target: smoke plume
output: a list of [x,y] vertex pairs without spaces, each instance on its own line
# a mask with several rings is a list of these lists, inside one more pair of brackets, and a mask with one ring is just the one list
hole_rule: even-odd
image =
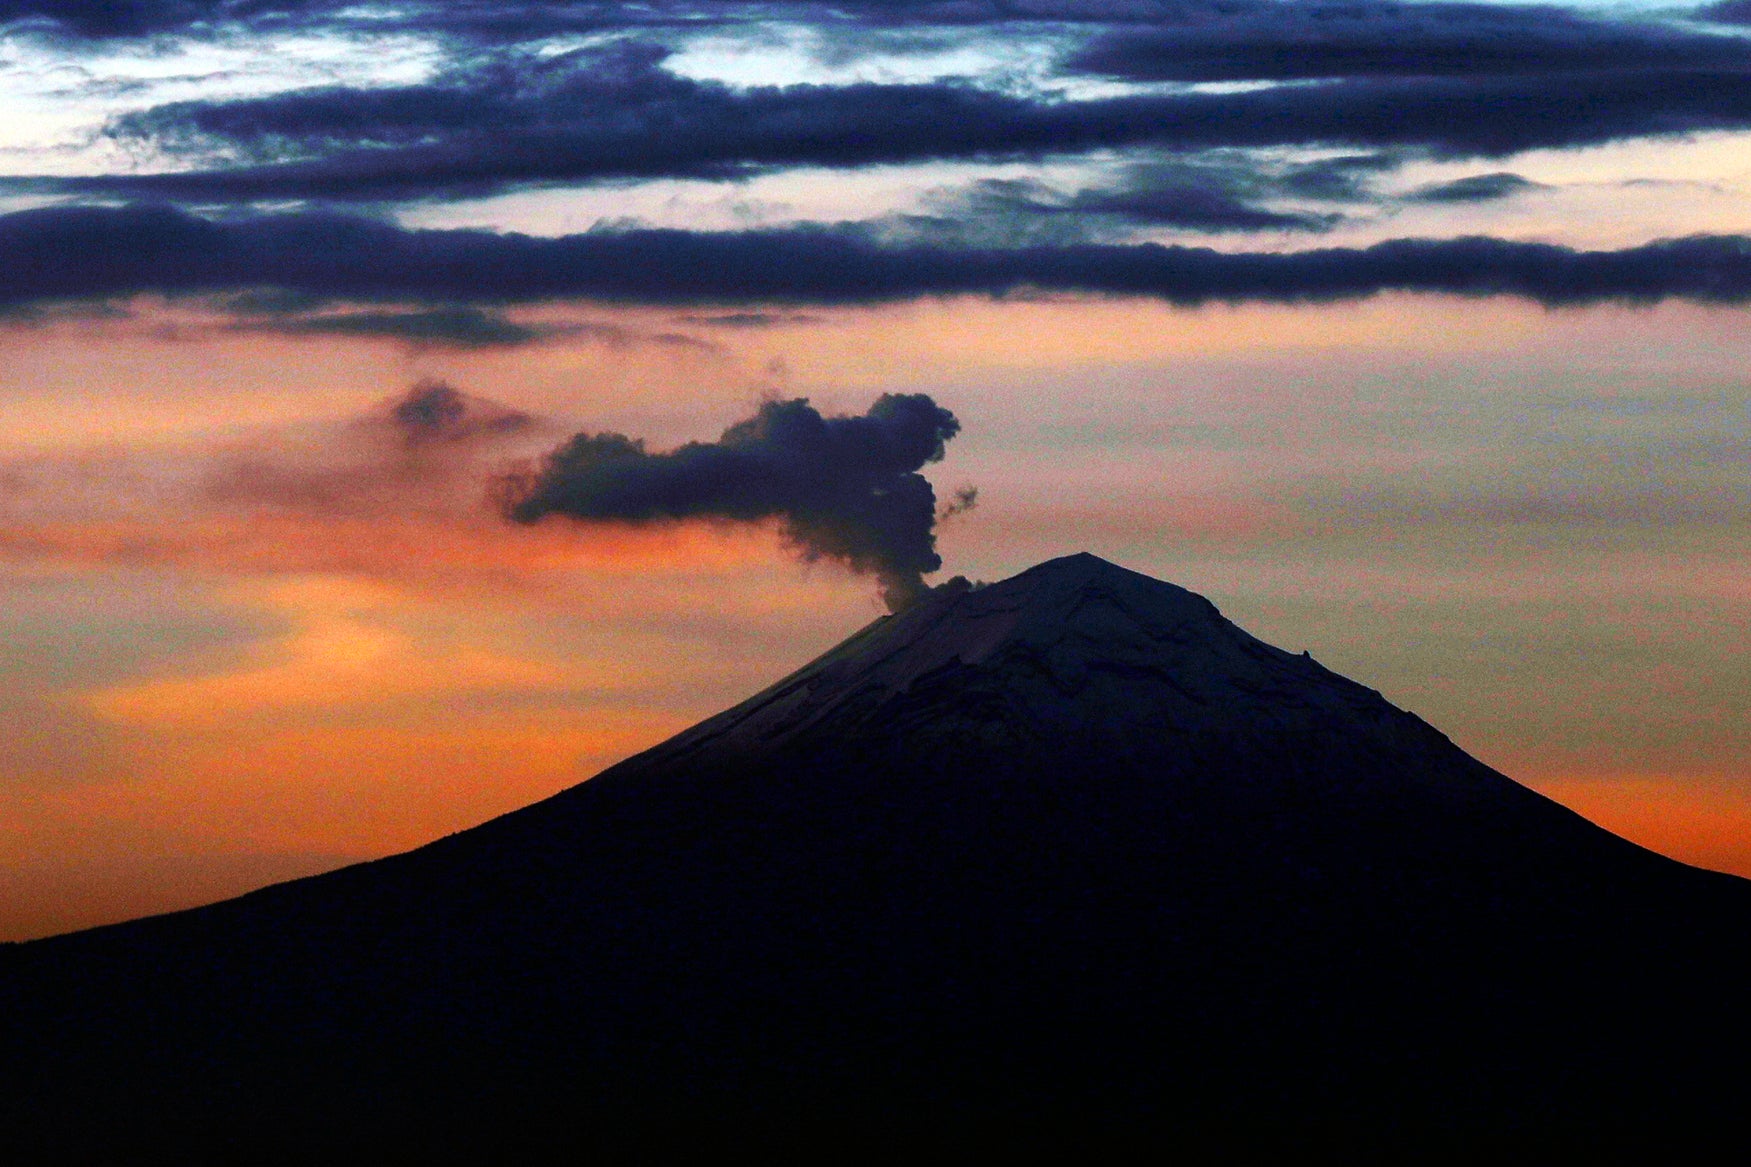
[[617,433],[581,433],[550,454],[538,470],[506,480],[506,512],[512,520],[529,524],[551,513],[582,520],[644,524],[704,517],[743,522],[779,519],[785,536],[806,559],[831,558],[877,578],[889,608],[897,612],[926,591],[922,576],[942,566],[935,547],[936,498],[920,467],[943,458],[944,444],[961,428],[954,415],[923,394],[881,396],[864,416],[824,416],[803,399],[766,401],[751,418],[727,428],[717,442],[687,444],[666,453],[649,453],[642,442]]

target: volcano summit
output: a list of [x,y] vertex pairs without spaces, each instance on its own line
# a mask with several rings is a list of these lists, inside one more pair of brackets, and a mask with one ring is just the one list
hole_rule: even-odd
[[1608,1147],[1724,1128],[1745,1098],[1751,1017],[1743,992],[1751,884],[1670,861],[1613,836],[1491,770],[1373,691],[1251,637],[1193,593],[1078,554],[988,586],[944,585],[750,700],[549,800],[411,852],[199,909],[0,950],[0,1053],[7,1123],[50,1149],[173,1147],[238,1152],[268,1144],[344,1159],[366,1148],[576,1146],[723,1131],[800,1138],[1068,1135],[1083,1146],[1108,1136],[1180,1148],[1328,1145],[1414,1157],[1488,1146]]

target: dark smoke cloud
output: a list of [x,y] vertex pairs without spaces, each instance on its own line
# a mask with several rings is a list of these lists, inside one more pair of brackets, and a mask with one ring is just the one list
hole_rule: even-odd
[[1751,237],[1695,236],[1604,252],[1481,237],[1445,240],[1399,239],[1364,247],[1240,253],[1155,244],[1000,247],[885,246],[861,228],[809,228],[721,233],[645,230],[541,238],[468,230],[407,230],[378,221],[319,214],[268,215],[213,222],[165,208],[59,207],[0,215],[0,306],[119,297],[133,293],[206,294],[267,287],[323,298],[496,304],[571,299],[679,305],[821,305],[883,302],[933,295],[1002,295],[1030,290],[1144,296],[1179,304],[1326,301],[1394,291],[1517,296],[1552,305],[1685,299],[1705,303],[1751,302]]
[[1751,24],[1751,0],[1722,0],[1722,2],[1709,5],[1696,11],[1695,16],[1700,19],[1723,24]]
[[687,444],[666,453],[648,453],[643,442],[616,433],[580,434],[548,456],[541,470],[506,482],[506,513],[524,524],[554,513],[588,521],[644,524],[700,518],[750,522],[779,519],[786,538],[808,559],[831,558],[876,577],[890,609],[897,611],[926,591],[922,576],[942,567],[935,546],[936,499],[930,483],[917,471],[944,456],[944,444],[960,430],[955,416],[925,395],[885,395],[865,415],[824,417],[804,399],[767,401],[752,418],[729,427],[717,442]]

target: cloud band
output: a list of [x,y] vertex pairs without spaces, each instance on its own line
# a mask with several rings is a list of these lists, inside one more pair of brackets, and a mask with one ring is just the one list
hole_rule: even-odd
[[579,299],[660,304],[856,304],[941,295],[1005,295],[1029,290],[1151,297],[1179,304],[1326,301],[1397,291],[1528,298],[1547,305],[1684,300],[1724,304],[1751,301],[1751,236],[1695,236],[1603,252],[1483,237],[1391,240],[1363,248],[1330,248],[1285,252],[1233,252],[1146,243],[1018,247],[891,246],[852,226],[715,233],[670,230],[600,231],[550,238],[467,230],[408,230],[378,221],[324,214],[271,215],[212,221],[163,207],[61,207],[0,215],[0,305],[17,309],[48,301],[111,298],[143,293],[199,294],[269,287],[326,298],[491,304]]

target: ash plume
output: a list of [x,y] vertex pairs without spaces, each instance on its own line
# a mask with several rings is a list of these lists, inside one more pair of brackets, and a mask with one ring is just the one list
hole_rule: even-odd
[[538,470],[505,480],[505,512],[514,522],[531,523],[553,513],[587,521],[647,524],[702,518],[748,523],[778,518],[785,537],[807,561],[828,557],[877,578],[889,609],[897,612],[928,590],[921,577],[942,567],[935,547],[936,497],[920,468],[943,457],[945,443],[961,428],[954,415],[923,394],[886,394],[862,416],[822,416],[805,398],[766,401],[752,417],[729,427],[715,443],[691,442],[668,452],[650,453],[643,442],[617,433],[581,433],[550,454]]

